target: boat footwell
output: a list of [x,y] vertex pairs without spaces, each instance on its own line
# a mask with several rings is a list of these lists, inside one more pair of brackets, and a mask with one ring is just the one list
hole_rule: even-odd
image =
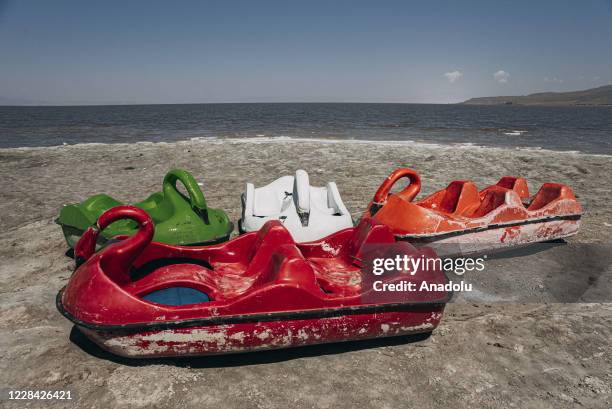
[[444,305],[433,309],[397,311],[374,313],[345,315],[312,319],[297,319],[172,328],[136,331],[132,330],[99,330],[78,326],[79,330],[104,350],[119,356],[131,358],[143,358],[212,355],[251,352],[295,347],[318,344],[360,340],[431,332],[437,327],[443,314]]

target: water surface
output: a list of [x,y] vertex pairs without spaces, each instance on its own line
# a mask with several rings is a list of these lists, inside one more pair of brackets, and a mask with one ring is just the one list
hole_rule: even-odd
[[612,154],[612,107],[542,107],[409,104],[294,103],[282,104],[259,103],[255,104],[208,104],[32,107],[0,107],[0,147],[47,146],[93,142],[110,143],[145,141],[171,141],[202,137],[229,138],[275,137],[410,141],[446,144],[472,144],[486,146],[502,146],[540,148],[604,154]]

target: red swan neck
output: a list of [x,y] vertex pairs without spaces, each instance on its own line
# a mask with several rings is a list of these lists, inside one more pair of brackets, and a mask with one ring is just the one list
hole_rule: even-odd
[[96,228],[90,227],[81,238],[75,247],[75,258],[78,266],[91,257],[95,252],[96,241],[99,233],[112,223],[118,220],[125,219],[131,219],[138,223],[139,227],[137,233],[130,237],[108,246],[103,250],[104,262],[104,269],[111,274],[116,274],[129,271],[130,266],[151,241],[154,234],[154,225],[152,220],[146,212],[136,207],[124,205],[112,208],[103,213],[99,218],[97,222]]

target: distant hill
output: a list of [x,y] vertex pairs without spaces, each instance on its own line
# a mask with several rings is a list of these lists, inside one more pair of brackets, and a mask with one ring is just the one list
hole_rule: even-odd
[[580,105],[612,105],[612,85],[608,85],[600,87],[586,90],[569,92],[552,92],[536,93],[523,96],[508,96],[486,97],[472,98],[460,104],[475,105],[548,105],[557,106]]

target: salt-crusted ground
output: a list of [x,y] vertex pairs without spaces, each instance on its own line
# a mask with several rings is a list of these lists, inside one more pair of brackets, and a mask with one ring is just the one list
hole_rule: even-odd
[[[54,298],[71,274],[72,261],[63,255],[66,249],[59,227],[52,222],[62,204],[79,201],[92,194],[105,191],[124,201],[135,201],[160,188],[162,177],[170,167],[188,168],[201,183],[209,205],[225,209],[235,221],[240,214],[240,195],[247,180],[261,185],[301,167],[309,171],[313,186],[335,179],[347,206],[358,217],[383,179],[394,168],[407,165],[421,171],[426,194],[454,179],[472,178],[480,187],[494,183],[501,175],[514,174],[529,178],[532,191],[547,180],[571,184],[587,211],[581,233],[566,246],[551,246],[535,253],[492,259],[486,288],[509,296],[516,289],[536,289],[553,281],[556,288],[580,289],[579,293],[545,300],[610,301],[610,270],[605,265],[594,277],[569,274],[565,285],[564,276],[521,274],[524,265],[572,266],[571,271],[580,271],[585,250],[598,257],[605,253],[612,234],[612,157],[541,151],[439,147],[405,144],[392,144],[273,141],[198,141],[165,144],[84,145],[48,148],[0,150],[0,172],[4,179],[0,203],[0,388],[23,389],[71,389],[78,399],[67,407],[325,407],[336,408],[375,407],[606,408],[612,407],[612,304],[600,303],[504,303],[477,301],[449,304],[441,325],[428,340],[417,337],[320,346],[235,356],[179,360],[129,361],[112,358],[88,344],[55,309]],[[2,403],[8,407],[44,407],[40,402]],[[599,244],[595,251],[580,244]],[[592,297],[580,296],[586,290]]]

